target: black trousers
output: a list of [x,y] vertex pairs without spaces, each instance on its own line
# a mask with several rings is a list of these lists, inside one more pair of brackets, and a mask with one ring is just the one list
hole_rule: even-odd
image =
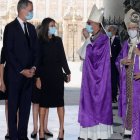
[[[25,139],[27,136],[28,123],[30,112],[31,103],[32,87],[32,79],[28,79],[21,75],[20,75],[15,79],[11,78],[10,80],[9,78],[8,91],[8,120],[9,132],[10,140],[16,140]],[[17,121],[17,111],[18,113],[18,124]]]
[[115,99],[117,97],[119,84],[119,73],[116,67],[115,62],[113,63],[111,63],[111,77],[112,91],[112,99]]

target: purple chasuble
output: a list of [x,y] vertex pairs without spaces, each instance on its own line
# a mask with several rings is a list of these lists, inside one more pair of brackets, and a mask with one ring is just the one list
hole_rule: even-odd
[[[116,61],[116,65],[119,71],[120,78],[120,91],[118,103],[119,111],[119,116],[122,117],[123,121],[125,121],[126,113],[127,104],[126,87],[126,71],[125,66],[121,65],[120,63],[121,59],[122,59],[128,56],[129,47],[128,42],[129,41],[125,41],[123,45],[122,49]],[[132,112],[133,110],[132,117],[132,140],[140,140],[140,80],[133,80],[133,99],[132,103],[133,105]],[[134,63],[134,72],[132,73],[140,73],[139,64],[139,56],[136,55]],[[138,46],[139,50],[140,48],[140,43]]]
[[79,112],[78,120],[81,126],[84,127],[91,127],[99,124],[99,123],[107,125],[112,125],[113,121],[112,108],[112,104],[111,83],[111,78],[110,57],[110,46],[109,39],[106,34],[101,33],[100,32],[98,36],[95,40],[95,41],[88,45],[86,51],[86,55],[83,66],[83,71],[81,89],[80,99]]

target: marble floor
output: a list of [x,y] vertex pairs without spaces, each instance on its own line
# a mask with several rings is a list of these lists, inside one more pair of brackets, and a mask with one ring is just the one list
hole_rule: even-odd
[[[77,122],[78,110],[78,106],[76,105],[72,105],[68,106],[69,105],[65,106],[65,112],[66,110],[65,117],[65,140],[77,140],[77,138],[79,134],[79,124]],[[120,119],[117,116],[117,105],[114,104],[113,107],[113,113],[114,123],[113,125],[114,133],[110,139],[108,140],[122,140],[122,136],[121,135],[123,131],[122,127],[122,123]],[[56,109],[50,109],[49,116],[49,122],[48,127],[51,132],[53,132],[54,136],[53,138],[48,138],[48,140],[56,140],[58,135],[58,127],[59,129],[58,119],[56,111]],[[4,137],[6,133],[6,127],[5,118],[4,109],[4,105],[0,105],[0,140],[4,140]],[[30,140],[30,135],[32,131],[33,127],[32,114],[32,110],[31,112],[29,124],[29,131],[28,129],[29,135],[28,133]],[[36,140],[38,140],[37,138]]]

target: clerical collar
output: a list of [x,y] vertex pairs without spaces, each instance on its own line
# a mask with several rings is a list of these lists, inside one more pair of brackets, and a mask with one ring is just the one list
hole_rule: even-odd
[[99,35],[101,30],[100,30],[95,34],[93,35],[92,33],[92,36],[90,38],[91,42],[94,42],[95,40]]

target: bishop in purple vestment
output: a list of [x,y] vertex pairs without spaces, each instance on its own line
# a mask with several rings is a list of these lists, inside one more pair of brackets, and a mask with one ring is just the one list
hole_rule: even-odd
[[108,37],[104,31],[102,24],[103,12],[103,10],[98,8],[94,5],[91,12],[87,22],[86,28],[84,29],[83,30],[83,34],[88,41],[88,44],[87,42],[84,50],[86,52],[81,54],[85,54],[83,62],[82,77],[81,91],[80,98],[79,112],[78,121],[79,122],[81,127],[80,132],[80,138],[84,138],[85,139],[89,138],[94,140],[97,139],[106,139],[110,137],[113,132],[112,129],[113,118],[112,111],[112,104],[111,83],[111,76],[110,55],[110,42]]
[[[125,22],[129,36],[129,39],[124,42],[123,45],[122,49],[117,59],[116,64],[117,67],[119,71],[120,77],[120,88],[119,101],[118,99],[119,105],[118,103],[119,109],[119,116],[122,117],[123,123],[124,121],[124,126],[125,130],[128,130],[132,132],[131,140],[140,140],[140,43],[138,31],[139,25],[138,27],[139,19],[139,15],[137,15],[138,13],[131,9],[128,12],[125,16]],[[128,69],[132,66],[131,73],[128,73]]]
[[111,81],[110,60],[110,49],[109,40],[106,34],[99,32],[97,37],[92,43],[87,46],[86,52],[86,56],[84,62],[83,69],[83,73],[81,89],[80,105],[79,110],[79,119],[78,119],[81,126],[85,127],[89,127],[97,125],[100,123],[108,125],[112,125],[112,106],[111,85]]

